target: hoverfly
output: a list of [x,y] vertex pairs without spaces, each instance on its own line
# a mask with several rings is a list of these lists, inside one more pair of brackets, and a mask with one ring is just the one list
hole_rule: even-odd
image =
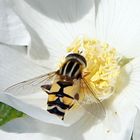
[[[77,53],[70,53],[72,54],[68,54],[65,58],[65,62],[62,65],[59,70],[31,79],[30,80],[21,82],[6,89],[6,91],[11,92],[15,93],[14,94],[22,92],[27,94],[31,92],[33,92],[38,89],[41,89],[48,94],[47,107],[47,111],[58,116],[63,120],[65,115],[67,111],[73,108],[77,104],[85,108],[90,113],[95,115],[96,116],[102,113],[103,114],[105,115],[104,107],[103,106],[100,101],[96,96],[95,93],[88,83],[85,78],[88,75],[83,73],[84,68],[86,68],[87,64],[86,60],[81,54]],[[94,103],[95,104],[90,107],[85,107],[85,103],[86,104],[90,105]],[[20,87],[22,89],[19,91]],[[97,112],[101,112],[101,113],[97,113]]]

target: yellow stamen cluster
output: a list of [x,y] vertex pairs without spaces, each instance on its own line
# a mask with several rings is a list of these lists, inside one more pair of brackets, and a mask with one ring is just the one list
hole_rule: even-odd
[[118,63],[116,50],[115,49],[110,47],[107,43],[101,43],[100,41],[87,38],[81,38],[83,39],[78,38],[80,39],[76,39],[71,46],[71,47],[68,48],[68,52],[75,53],[81,53],[85,58],[87,62],[87,66],[84,70],[83,74],[85,73],[89,74],[85,77],[89,83],[98,98],[102,100],[108,98],[114,91],[116,84],[117,78],[120,72],[120,67]]

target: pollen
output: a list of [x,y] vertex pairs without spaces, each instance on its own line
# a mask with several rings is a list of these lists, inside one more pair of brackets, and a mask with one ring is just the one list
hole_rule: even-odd
[[120,66],[118,61],[118,57],[117,53],[115,49],[109,46],[109,44],[101,42],[100,41],[87,38],[77,38],[67,50],[70,53],[79,53],[84,56],[87,62],[87,66],[83,71],[83,76],[86,75],[85,78],[88,82],[92,88],[96,95],[100,100],[103,100],[109,97],[114,93],[118,76],[119,76],[120,70]]

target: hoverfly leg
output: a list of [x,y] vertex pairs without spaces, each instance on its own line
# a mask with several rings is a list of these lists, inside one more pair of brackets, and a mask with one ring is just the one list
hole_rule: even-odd
[[83,77],[85,77],[89,75],[91,73],[89,72],[84,72],[82,76]]
[[64,116],[60,119],[64,120]]
[[42,90],[49,94],[50,92],[50,88],[51,90],[52,85],[46,84],[48,85],[43,85],[41,86]]
[[73,103],[71,106],[69,106],[68,110],[72,108],[73,107]]
[[80,98],[78,93],[76,93],[74,97],[74,100],[75,98],[78,102],[79,98]]

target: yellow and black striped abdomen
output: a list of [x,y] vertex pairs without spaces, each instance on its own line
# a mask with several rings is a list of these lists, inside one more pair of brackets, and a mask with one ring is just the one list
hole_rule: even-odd
[[66,110],[68,110],[74,105],[74,101],[75,95],[78,91],[79,87],[76,87],[78,86],[72,83],[74,82],[62,80],[60,81],[55,81],[52,86],[49,93],[48,94],[48,103],[47,101],[48,109],[47,107],[48,112],[53,113],[51,114],[55,114],[63,118],[64,118],[64,117]]

